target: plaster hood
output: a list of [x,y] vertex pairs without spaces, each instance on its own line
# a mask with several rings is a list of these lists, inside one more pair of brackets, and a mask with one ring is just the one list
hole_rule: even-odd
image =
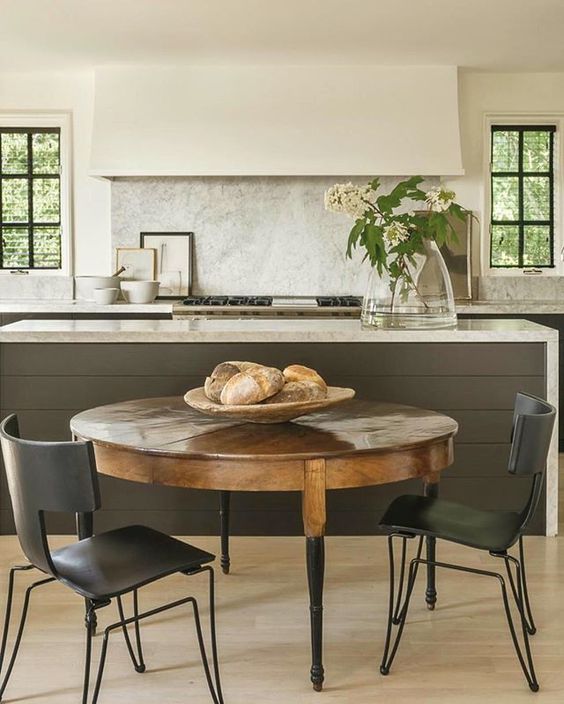
[[462,175],[458,111],[457,70],[454,66],[404,67],[234,66],[145,67],[100,68],[95,71],[95,103],[90,174],[99,176],[250,175]]

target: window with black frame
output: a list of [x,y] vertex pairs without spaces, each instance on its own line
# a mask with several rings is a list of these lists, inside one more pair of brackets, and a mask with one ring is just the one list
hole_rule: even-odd
[[491,129],[491,180],[490,267],[495,268],[554,268],[554,138],[556,129],[555,125],[494,125]]
[[1,127],[0,132],[0,269],[61,269],[61,177],[60,128],[21,128]]

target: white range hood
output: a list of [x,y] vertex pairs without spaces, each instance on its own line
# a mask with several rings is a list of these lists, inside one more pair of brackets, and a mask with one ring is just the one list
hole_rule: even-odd
[[457,69],[453,66],[427,67],[205,66],[182,67],[128,67],[96,69],[95,77],[95,103],[91,163],[91,174],[101,176],[216,175],[462,175],[458,113]]

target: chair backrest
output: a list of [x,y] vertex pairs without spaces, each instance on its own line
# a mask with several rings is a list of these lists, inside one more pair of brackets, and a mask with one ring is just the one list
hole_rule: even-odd
[[0,425],[0,440],[17,533],[23,552],[31,563],[46,572],[55,575],[48,544],[44,516],[44,512],[88,513],[100,508],[100,495],[92,443],[78,442],[45,442],[24,440],[20,439],[17,416],[9,415]]
[[545,468],[556,417],[556,408],[542,399],[523,393],[518,393],[515,402],[512,428],[511,447],[508,466],[508,471],[512,474],[520,476],[533,476],[533,480],[531,492],[528,502],[522,512],[523,527],[527,524],[536,510],[541,493]]

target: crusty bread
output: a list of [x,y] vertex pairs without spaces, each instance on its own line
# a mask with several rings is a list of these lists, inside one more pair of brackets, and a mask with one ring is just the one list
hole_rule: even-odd
[[255,362],[243,361],[230,361],[225,363],[236,366],[240,371],[245,371],[250,368],[260,366],[258,367],[265,366]]
[[278,369],[259,365],[253,365],[229,378],[220,395],[220,402],[225,405],[245,405],[256,404],[278,393],[284,387],[284,376]]
[[231,362],[225,362],[216,366],[209,377],[205,378],[204,391],[206,396],[211,400],[219,404],[222,390],[229,379],[240,372],[240,368],[237,363]]
[[324,390],[326,395],[327,389],[327,385],[323,378],[314,370],[302,365],[295,364],[289,366],[284,369],[283,374],[287,382],[311,381],[317,384]]
[[322,388],[320,384],[307,380],[303,381],[295,381],[287,382],[279,392],[265,401],[266,404],[282,403],[289,403],[311,401],[326,398],[327,394],[326,390]]

